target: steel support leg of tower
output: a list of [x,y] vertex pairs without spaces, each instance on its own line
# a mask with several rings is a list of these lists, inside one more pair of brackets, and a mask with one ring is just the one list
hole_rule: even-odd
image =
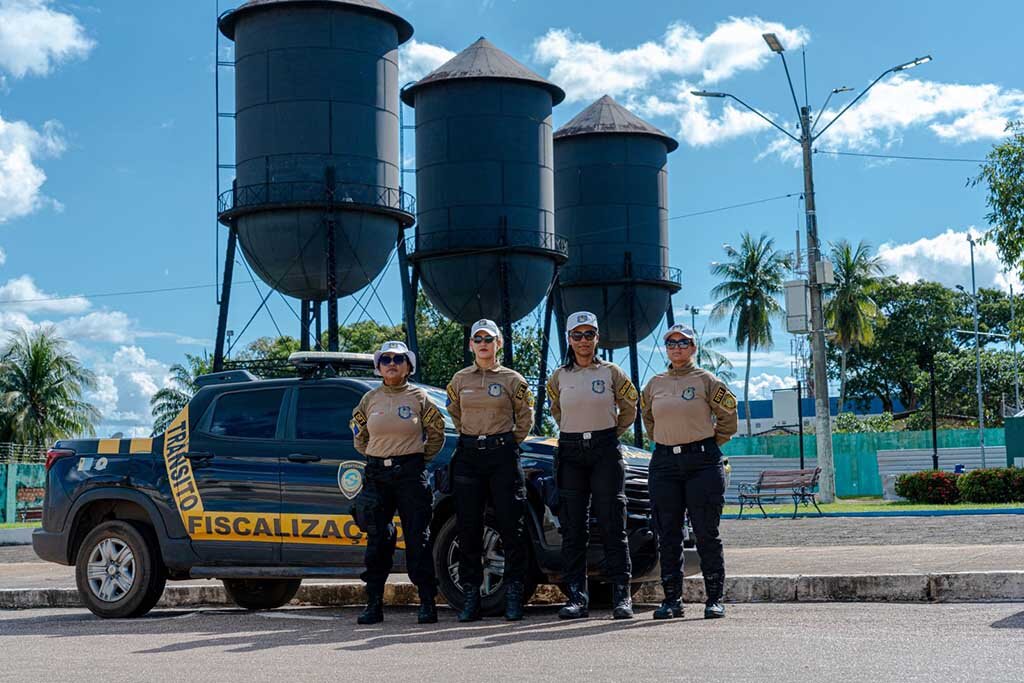
[[470,336],[471,328],[468,326],[463,326],[463,344],[464,366],[468,366],[474,362],[474,358],[469,348]]
[[667,327],[671,327],[675,325],[674,316],[673,305],[671,297],[671,294],[669,294],[667,307],[666,314]]
[[328,350],[334,352],[339,351],[338,310],[336,265],[335,226],[334,220],[328,220],[327,225],[327,295],[328,317]]
[[300,350],[303,351],[310,351],[310,325],[311,303],[309,300],[301,299],[301,311]]
[[233,269],[237,240],[237,234],[233,224],[229,229],[228,241],[226,246],[225,261],[215,349],[213,371],[218,372],[223,370],[225,354],[225,339],[231,290]]
[[[635,309],[635,291],[632,283],[631,262],[631,254],[627,252],[625,256],[625,272],[628,279],[626,290],[628,313],[628,341],[631,375],[631,379],[635,387],[640,391],[640,383],[639,364],[637,344]],[[634,445],[639,448],[643,448],[643,431],[640,411],[638,409],[634,424]]]
[[509,270],[506,258],[501,256],[500,263],[501,309],[501,326],[503,338],[503,364],[508,368],[513,368],[513,338],[509,278]]
[[315,339],[314,349],[318,351],[323,351],[322,330],[322,302],[320,301],[313,302],[314,309]]
[[[415,285],[418,285],[418,277],[411,275],[405,240],[405,231],[401,230],[399,234],[397,249],[403,301],[403,315],[407,340],[410,350],[418,357],[419,351],[415,315],[416,298],[417,294]],[[411,268],[416,271],[415,264]]]
[[555,322],[557,333],[560,358],[564,360],[567,355],[566,322],[566,316],[560,292],[560,287],[557,282],[551,293],[554,298],[554,308]]
[[548,365],[548,358],[550,347],[550,338],[551,320],[553,313],[555,290],[553,286],[549,292],[545,304],[539,366],[539,373],[536,397],[534,423],[532,432],[537,435],[541,434],[544,403],[546,399],[546,384]]

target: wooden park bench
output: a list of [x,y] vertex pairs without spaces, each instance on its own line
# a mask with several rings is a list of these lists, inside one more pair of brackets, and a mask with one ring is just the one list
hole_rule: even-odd
[[761,472],[756,483],[741,483],[739,487],[739,497],[740,509],[738,517],[742,518],[745,505],[751,507],[756,503],[766,519],[767,515],[761,501],[767,499],[776,500],[780,498],[791,497],[794,503],[793,519],[797,516],[799,503],[812,503],[819,514],[823,515],[816,501],[817,490],[821,468],[781,470],[766,470]]

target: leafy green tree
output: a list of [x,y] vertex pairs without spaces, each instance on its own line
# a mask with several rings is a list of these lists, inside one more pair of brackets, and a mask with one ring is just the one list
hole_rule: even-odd
[[[1014,314],[1016,318],[1016,330],[1011,330],[1011,308],[1009,294],[1000,290],[980,287],[977,291],[979,303],[979,331],[1002,335],[1013,335],[1020,343],[1024,329],[1024,298],[1019,291],[1014,294]],[[958,329],[967,331],[968,334],[954,334],[954,342],[961,348],[973,348],[975,341],[973,333],[974,317],[972,296],[963,292],[956,292],[956,315],[953,325]],[[983,347],[990,344],[1002,345],[1005,340],[997,337],[993,337],[982,334],[979,338],[979,345]]]
[[763,234],[755,240],[750,233],[743,233],[740,249],[726,248],[730,261],[713,265],[712,273],[724,280],[712,290],[712,296],[718,299],[712,310],[712,320],[730,317],[730,334],[734,334],[737,350],[745,346],[747,358],[744,383],[744,398],[748,433],[752,433],[749,399],[750,358],[753,350],[772,347],[772,318],[780,316],[783,310],[776,298],[782,293],[785,272],[792,268],[790,255],[776,250],[772,239]]
[[66,341],[57,335],[53,327],[43,327],[32,332],[20,331],[11,334],[0,353],[0,422],[6,440],[32,445],[45,446],[63,438],[95,434],[94,423],[101,417],[95,407],[83,400],[84,392],[95,387],[95,376],[70,352]]
[[733,365],[724,354],[716,349],[725,344],[728,339],[724,336],[716,336],[706,337],[702,335],[698,345],[697,358],[697,365],[702,368],[713,373],[725,382],[729,383],[735,380],[735,373]]
[[[893,276],[880,279],[872,298],[882,314],[875,330],[875,342],[869,346],[851,346],[847,360],[847,396],[863,405],[878,396],[887,412],[892,412],[897,398],[909,410],[917,410],[920,394],[916,379],[920,372],[927,370],[928,360],[932,355],[953,350],[951,330],[956,308],[954,292],[938,283],[922,281],[911,283],[901,282]],[[837,376],[840,359],[838,346],[830,345],[830,374]]]
[[1024,275],[1024,121],[1009,122],[1006,128],[1007,137],[993,147],[987,155],[979,174],[970,181],[970,185],[984,185],[987,189],[986,203],[990,212],[984,217],[991,226],[984,238],[995,243],[1001,260],[1009,269],[1014,270],[1020,275]]
[[163,433],[172,420],[183,410],[198,390],[196,379],[200,376],[212,372],[212,361],[205,352],[202,356],[187,354],[185,364],[175,364],[170,367],[169,385],[160,389],[150,399],[151,413],[154,419],[153,436]]
[[845,406],[846,390],[846,367],[849,350],[855,345],[870,345],[874,340],[874,329],[880,316],[879,308],[871,296],[883,271],[880,259],[872,255],[870,245],[862,240],[855,247],[844,239],[832,245],[831,254],[835,275],[835,284],[828,288],[828,300],[825,307],[826,326],[835,332],[834,343],[840,347],[840,394],[839,401],[840,411]]
[[[973,348],[940,353],[936,355],[936,399],[939,416],[966,418],[976,423],[978,410],[977,405],[976,382],[977,363]],[[1014,399],[1014,378],[1012,352],[1003,350],[982,349],[981,356],[983,399],[986,426],[998,426],[1003,424],[1003,402],[1012,403]],[[929,374],[923,371],[916,376],[915,384],[918,392],[928,400]]]

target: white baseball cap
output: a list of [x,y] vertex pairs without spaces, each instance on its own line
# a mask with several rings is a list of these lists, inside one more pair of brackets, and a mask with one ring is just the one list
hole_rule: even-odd
[[387,353],[399,355],[403,354],[408,358],[410,367],[410,374],[416,372],[416,357],[414,353],[410,351],[405,343],[401,341],[385,341],[379,350],[374,353],[374,375],[381,376],[379,369],[379,361],[381,356]]
[[685,339],[696,340],[696,335],[694,331],[691,327],[680,324],[676,324],[667,329],[663,336],[663,340],[667,340],[672,335],[677,333],[682,335]]
[[579,311],[568,316],[566,326],[567,333],[571,332],[578,327],[586,325],[591,326],[596,330],[599,330],[598,320],[595,314],[587,311]]
[[494,321],[487,319],[481,319],[474,323],[471,328],[471,337],[479,331],[485,331],[496,337],[500,337],[501,335],[500,331],[497,325]]

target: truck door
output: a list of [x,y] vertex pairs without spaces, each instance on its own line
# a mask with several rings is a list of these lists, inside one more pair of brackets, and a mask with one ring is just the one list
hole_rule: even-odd
[[348,516],[352,501],[362,488],[364,457],[355,450],[349,424],[353,411],[365,390],[333,379],[301,386],[292,393],[290,416],[286,429],[287,440],[282,454],[282,520],[287,533],[282,545],[283,563],[290,565],[322,565],[362,567],[365,538]]
[[226,392],[216,398],[199,423],[190,440],[189,457],[203,506],[202,521],[189,530],[197,553],[206,561],[239,565],[274,564],[280,561],[279,533],[281,501],[280,472],[280,455],[282,451],[283,418],[282,403],[288,391],[284,388],[266,388]]

